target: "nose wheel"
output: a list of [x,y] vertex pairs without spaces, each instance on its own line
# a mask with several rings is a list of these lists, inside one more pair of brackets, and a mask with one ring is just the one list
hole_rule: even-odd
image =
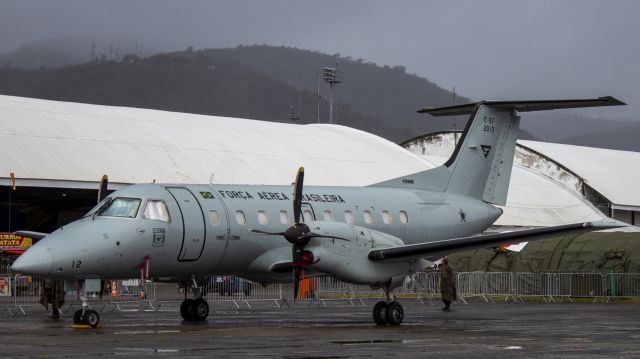
[[73,323],[76,325],[88,325],[94,328],[98,327],[99,322],[100,318],[98,312],[94,310],[87,310],[81,309],[74,312]]

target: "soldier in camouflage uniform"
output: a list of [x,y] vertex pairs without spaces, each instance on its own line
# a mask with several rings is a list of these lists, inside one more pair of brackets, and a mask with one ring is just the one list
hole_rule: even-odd
[[46,279],[44,286],[41,290],[39,303],[42,304],[48,311],[48,304],[52,304],[52,314],[48,318],[59,319],[60,309],[64,304],[65,299],[64,288],[64,284],[61,280],[56,280]]
[[450,306],[451,302],[457,300],[456,281],[455,275],[453,270],[448,264],[448,259],[449,258],[445,257],[442,262],[440,266],[440,288],[442,296],[442,300],[445,305],[441,310],[448,312],[450,311]]

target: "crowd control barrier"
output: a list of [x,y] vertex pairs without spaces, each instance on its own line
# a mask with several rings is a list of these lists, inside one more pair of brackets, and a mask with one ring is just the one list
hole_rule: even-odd
[[[541,273],[499,272],[461,272],[456,274],[458,298],[461,303],[466,303],[470,300],[478,300],[491,303],[497,300],[525,302],[528,298],[537,297],[549,303],[558,303],[583,298],[606,302],[617,297],[640,297],[640,273]],[[100,311],[118,311],[137,310],[158,311],[165,310],[178,311],[180,303],[192,294],[185,292],[174,283],[161,283],[132,279],[122,280],[102,281],[102,292],[93,294],[89,301],[90,307]],[[293,300],[293,283],[277,283],[264,286],[238,277],[213,275],[202,289],[204,297],[213,305],[227,303],[239,308],[251,308],[261,302],[280,308],[289,306]],[[332,303],[347,305],[364,305],[366,300],[384,299],[384,293],[381,289],[373,290],[367,286],[341,282],[330,276],[320,276],[302,279],[296,300],[312,305],[328,306]],[[24,315],[34,308],[40,306],[41,294],[46,283],[44,279],[18,275],[0,274],[0,316],[11,315]],[[393,292],[401,300],[413,300],[428,305],[440,299],[438,271],[409,274],[401,287]],[[68,312],[78,309],[81,304],[77,282],[69,281],[65,283],[65,303],[61,310]]]

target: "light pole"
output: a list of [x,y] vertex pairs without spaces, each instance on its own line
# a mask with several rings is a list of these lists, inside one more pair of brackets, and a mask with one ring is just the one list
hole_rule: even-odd
[[325,81],[329,84],[330,88],[330,94],[329,123],[333,125],[333,92],[334,86],[342,82],[342,76],[339,75],[337,68],[337,63],[335,67],[323,67],[323,77]]

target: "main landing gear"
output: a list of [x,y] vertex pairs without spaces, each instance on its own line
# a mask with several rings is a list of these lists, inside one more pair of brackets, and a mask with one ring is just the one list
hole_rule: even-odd
[[397,326],[402,323],[404,316],[404,311],[402,305],[395,300],[395,297],[386,285],[385,289],[386,299],[387,300],[376,303],[373,309],[373,318],[376,325],[381,326],[388,325],[393,326]]
[[[180,307],[180,311],[181,315],[185,321],[194,321],[194,322],[206,320],[209,314],[209,306],[204,296],[207,294],[203,292],[203,287],[198,285],[198,283],[194,277],[191,283],[184,283],[185,293],[185,298]],[[186,298],[188,290],[190,288],[195,298]]]

